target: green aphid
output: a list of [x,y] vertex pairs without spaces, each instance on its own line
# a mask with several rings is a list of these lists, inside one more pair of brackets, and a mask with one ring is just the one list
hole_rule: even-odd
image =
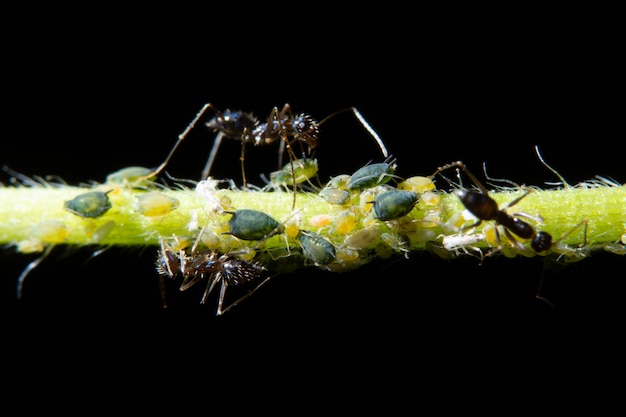
[[233,217],[229,220],[230,232],[227,233],[244,240],[261,240],[273,233],[282,233],[285,227],[278,221],[272,217],[261,211],[250,209],[240,209],[231,213]]
[[67,211],[84,218],[97,218],[105,214],[112,206],[111,202],[107,194],[113,190],[110,190],[106,192],[96,191],[92,191],[81,194],[65,202],[64,207]]
[[330,242],[314,232],[300,230],[298,233],[297,238],[300,242],[305,258],[317,266],[324,265],[328,265],[336,259],[336,251],[334,246]]
[[397,219],[410,213],[416,204],[419,198],[417,193],[411,191],[401,190],[391,190],[393,191],[383,192],[377,196],[372,203],[374,216],[376,219],[385,221]]
[[131,187],[137,187],[144,186],[153,182],[156,177],[146,178],[153,171],[149,168],[138,166],[132,166],[123,168],[110,174],[106,177],[106,184],[127,185]]
[[389,182],[395,173],[396,166],[395,159],[386,158],[385,162],[366,165],[355,172],[350,178],[345,188],[350,191],[357,191],[383,184]]
[[[312,178],[317,174],[318,168],[317,159],[303,158],[292,161],[285,165],[282,169],[270,173],[270,179],[273,184],[287,185],[291,184],[295,181],[297,185]],[[292,168],[292,162],[293,164],[293,171]],[[295,172],[295,178],[293,177]]]

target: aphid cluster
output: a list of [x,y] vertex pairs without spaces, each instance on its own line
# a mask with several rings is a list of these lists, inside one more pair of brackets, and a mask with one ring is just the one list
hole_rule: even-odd
[[[332,209],[329,215],[312,216],[308,223],[302,223],[299,214],[304,208],[294,212],[285,219],[277,219],[259,210],[247,208],[225,209],[219,204],[211,204],[213,212],[196,238],[189,252],[177,237],[174,245],[163,242],[155,263],[161,279],[182,277],[181,290],[185,290],[200,282],[206,282],[206,289],[202,298],[203,304],[215,286],[221,285],[217,311],[220,316],[233,305],[223,308],[227,287],[248,285],[249,291],[235,303],[248,296],[274,274],[309,266],[331,271],[345,271],[366,263],[381,255],[388,256],[395,251],[407,257],[410,244],[410,233],[416,229],[408,216],[418,203],[421,193],[407,189],[399,190],[389,184],[395,178],[395,159],[389,157],[384,162],[367,164],[352,174],[331,179],[324,189],[345,193],[339,200],[320,193],[319,198]],[[282,249],[268,249],[267,242],[275,236],[284,242]],[[216,191],[204,187],[201,194],[208,201],[216,201]]]
[[[309,266],[332,272],[352,271],[376,258],[387,258],[398,254],[405,257],[416,248],[430,248],[445,258],[467,253],[480,259],[500,253],[544,256],[553,252],[563,259],[576,260],[588,254],[586,238],[588,221],[584,218],[573,229],[556,239],[542,228],[543,217],[522,212],[508,213],[511,209],[534,192],[519,186],[522,192],[505,204],[499,204],[462,161],[457,161],[442,166],[428,177],[399,178],[396,174],[396,158],[388,154],[386,147],[355,108],[348,108],[332,114],[319,122],[306,113],[294,114],[287,103],[281,109],[274,107],[267,119],[261,120],[250,113],[229,110],[219,111],[211,103],[204,105],[178,139],[163,163],[155,171],[135,166],[108,175],[105,189],[85,191],[63,202],[64,214],[85,223],[85,233],[92,235],[94,244],[102,242],[111,231],[118,231],[116,224],[110,217],[112,212],[127,210],[154,228],[147,232],[161,240],[155,264],[163,292],[163,304],[167,305],[164,289],[166,280],[178,280],[181,292],[204,285],[200,302],[204,304],[217,292],[217,315],[222,315],[253,293],[275,275]],[[231,180],[217,181],[209,177],[221,142],[225,137],[241,141],[240,162],[245,191],[255,192],[246,186],[244,158],[246,145],[261,146],[278,144],[278,169],[270,173],[266,191],[294,191],[291,209],[276,218],[261,210],[233,202],[221,194],[217,183],[228,183],[231,191],[243,191]],[[158,232],[159,223],[176,217],[183,201],[173,197],[154,180],[165,167],[182,141],[208,110],[214,115],[205,125],[216,136],[200,182],[190,181],[196,186],[192,194],[204,203],[185,217],[186,229],[172,235]],[[344,111],[351,111],[376,141],[385,160],[366,164],[351,174],[343,173],[330,178],[323,186],[318,177],[318,161],[312,154],[319,144],[319,127],[327,120]],[[33,228],[32,238],[18,243],[19,252],[45,252],[38,260],[30,264],[18,280],[18,298],[26,274],[41,262],[55,244],[65,242],[68,232],[63,221],[45,221]],[[472,180],[473,188],[457,189],[455,194],[463,208],[446,213],[442,203],[445,191],[436,190],[434,179],[443,172],[454,167]],[[323,213],[312,215],[308,204],[296,209],[296,187],[325,208]],[[583,245],[574,248],[565,243],[565,238],[573,234],[580,227],[585,237]],[[624,236],[607,250],[622,254],[625,240]],[[288,153],[289,163],[283,164],[284,151]],[[293,147],[298,147],[301,157],[297,157]],[[570,187],[560,175],[561,184]]]

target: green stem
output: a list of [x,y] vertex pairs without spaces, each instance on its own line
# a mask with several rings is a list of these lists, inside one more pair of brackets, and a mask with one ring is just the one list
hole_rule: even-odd
[[[467,250],[497,246],[493,231],[493,222],[484,222],[475,229],[468,229],[464,233],[483,237],[475,241],[463,240],[461,247],[443,248],[443,237],[458,236],[460,226],[470,224],[474,220],[459,218],[464,208],[455,194],[436,190],[422,197],[407,217],[385,222],[371,218],[371,203],[373,197],[356,193],[347,205],[331,204],[316,194],[303,192],[296,195],[296,211],[292,212],[293,193],[289,192],[238,191],[222,189],[203,194],[190,189],[165,189],[139,190],[117,185],[99,185],[91,187],[57,186],[0,187],[0,244],[15,244],[21,253],[40,252],[50,245],[159,246],[162,240],[173,237],[195,239],[201,226],[209,225],[202,238],[202,245],[221,251],[236,251],[254,246],[257,242],[243,241],[227,234],[232,211],[245,208],[259,210],[284,223],[286,230],[284,236],[273,236],[254,249],[274,250],[285,249],[288,241],[295,246],[297,230],[313,231],[329,241],[338,249],[338,262],[330,269],[345,270],[358,268],[366,262],[365,250],[370,261],[373,248],[378,256],[388,256],[394,252],[406,253],[430,248],[445,256],[463,255]],[[623,255],[626,227],[626,186],[598,184],[594,186],[546,190],[535,190],[507,209],[509,213],[523,212],[544,219],[540,223],[528,220],[535,227],[552,235],[559,253],[585,250],[587,254],[599,248]],[[89,191],[100,190],[110,199],[111,208],[102,215],[86,217],[67,210],[66,202]],[[501,234],[504,255],[535,255],[526,241],[523,248],[514,246]],[[489,193],[503,208],[523,192],[496,191]],[[362,230],[376,230],[372,239]],[[588,227],[580,227],[586,219]]]

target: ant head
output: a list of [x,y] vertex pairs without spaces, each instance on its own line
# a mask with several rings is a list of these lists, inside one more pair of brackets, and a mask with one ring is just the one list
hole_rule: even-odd
[[541,252],[549,250],[552,246],[553,243],[551,234],[540,230],[531,242],[531,247],[537,252]]
[[294,118],[292,125],[295,135],[296,139],[306,142],[310,149],[317,147],[317,145],[319,134],[319,125],[317,121],[307,114],[301,113]]

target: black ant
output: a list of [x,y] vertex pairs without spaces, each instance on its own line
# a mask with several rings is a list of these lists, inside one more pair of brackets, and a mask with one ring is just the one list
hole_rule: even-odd
[[530,244],[533,250],[538,253],[547,251],[553,246],[552,235],[544,231],[537,232],[533,226],[519,218],[520,216],[532,217],[522,213],[511,215],[506,212],[506,208],[513,206],[529,194],[529,190],[517,198],[510,202],[504,208],[499,208],[498,204],[494,199],[490,197],[488,192],[484,185],[472,174],[462,161],[456,161],[438,168],[431,178],[444,170],[454,167],[460,167],[465,173],[479,189],[480,192],[468,190],[457,190],[457,195],[466,209],[478,219],[474,224],[462,227],[463,230],[475,227],[485,221],[494,221],[496,226],[495,231],[497,241],[500,249],[501,245],[499,232],[497,226],[499,225],[503,226],[505,235],[515,244],[519,245],[518,240],[513,236],[515,235],[523,239],[530,240]]
[[[177,141],[161,165],[145,178],[150,178],[160,173],[166,166],[180,144],[201,118],[208,110],[212,110],[216,115],[204,124],[212,131],[217,133],[208,159],[202,173],[202,181],[208,177],[223,138],[232,138],[242,142],[242,149],[240,158],[244,190],[246,186],[246,181],[244,165],[245,146],[250,143],[256,146],[267,145],[280,141],[278,161],[278,168],[281,169],[285,149],[287,149],[291,163],[298,159],[292,147],[293,143],[299,143],[302,154],[310,154],[313,149],[317,147],[319,136],[319,127],[329,119],[346,111],[351,111],[369,133],[373,136],[385,157],[389,156],[387,149],[378,135],[369,125],[357,109],[352,107],[337,111],[326,117],[319,122],[309,115],[304,113],[294,114],[289,104],[285,104],[280,111],[277,106],[273,108],[266,122],[262,123],[253,114],[237,110],[233,111],[229,110],[219,111],[210,103],[206,103],[183,132],[179,135]],[[294,192],[296,186],[294,174]],[[295,171],[292,165],[292,172]]]
[[[460,190],[456,192],[464,207],[478,219],[475,223],[461,228],[465,230],[477,226],[484,221],[494,221],[496,226],[495,231],[499,249],[488,254],[497,253],[501,248],[501,242],[497,225],[503,226],[505,234],[514,244],[520,246],[519,242],[513,235],[530,241],[531,248],[538,254],[546,254],[550,250],[556,247],[562,241],[580,227],[584,225],[584,242],[582,246],[586,246],[587,225],[589,220],[585,219],[576,225],[568,232],[555,241],[550,233],[543,231],[536,231],[533,226],[519,218],[520,216],[533,217],[523,213],[508,214],[505,209],[516,204],[529,194],[529,190],[506,205],[501,209],[495,200],[490,197],[486,188],[469,170],[462,161],[456,161],[438,168],[431,178],[444,170],[454,167],[460,167],[478,188],[480,192],[468,190]],[[543,273],[542,273],[535,297],[553,307],[552,303],[540,295],[543,282]],[[563,184],[569,188],[569,186],[565,181],[554,169],[547,165],[541,156],[537,147],[534,147],[541,162],[559,177]]]

